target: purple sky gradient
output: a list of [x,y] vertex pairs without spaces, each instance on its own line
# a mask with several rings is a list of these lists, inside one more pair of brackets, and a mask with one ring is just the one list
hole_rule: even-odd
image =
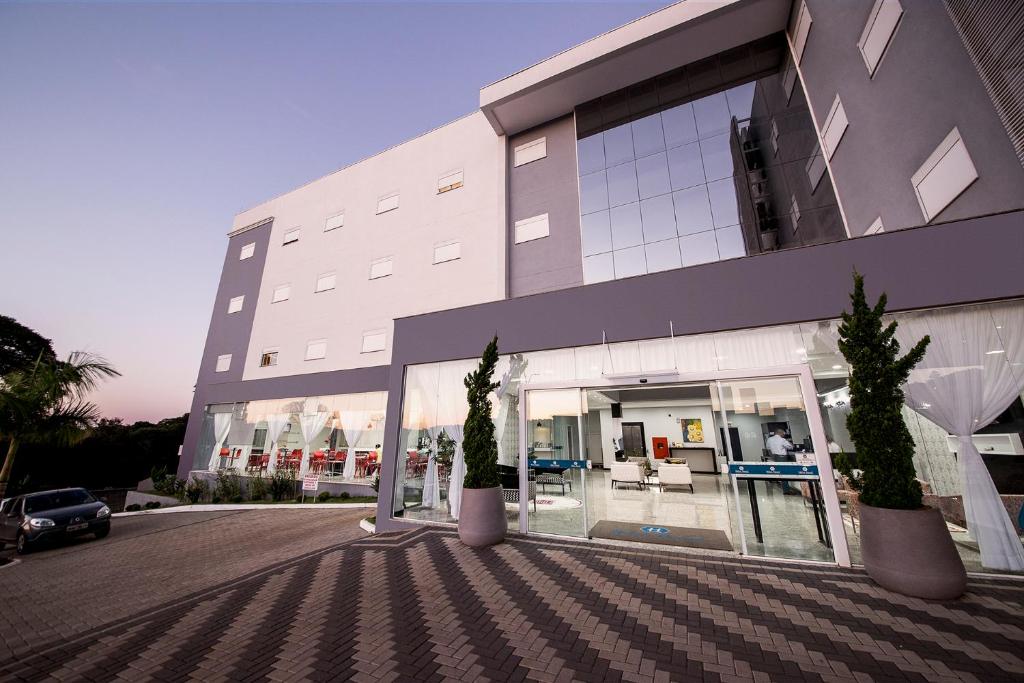
[[476,109],[479,87],[657,8],[653,3],[349,3],[0,4],[0,251],[3,255],[0,310],[53,339],[58,353],[82,349],[105,355],[125,376],[105,384],[94,396],[106,416],[155,420],[188,411],[232,218],[237,212]]

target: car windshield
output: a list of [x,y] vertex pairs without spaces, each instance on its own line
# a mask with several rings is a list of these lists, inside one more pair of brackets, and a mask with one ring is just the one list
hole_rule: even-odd
[[30,496],[25,499],[25,512],[30,514],[50,510],[94,502],[95,500],[91,494],[83,489],[71,489],[71,490],[52,492]]

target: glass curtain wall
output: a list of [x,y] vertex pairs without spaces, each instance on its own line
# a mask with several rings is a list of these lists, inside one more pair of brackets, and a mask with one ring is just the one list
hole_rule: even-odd
[[208,405],[205,410],[202,435],[193,459],[193,470],[210,471],[233,470],[246,475],[267,475],[279,470],[291,470],[298,476],[317,473],[322,480],[367,481],[375,476],[380,466],[380,446],[383,436],[387,391],[314,397],[303,397]]
[[[790,71],[782,69],[781,51],[771,40],[678,70],[586,104],[577,109],[577,148],[585,283],[622,278],[847,237],[803,92]],[[737,75],[749,74],[745,82],[737,83]]]
[[[1024,502],[1024,406],[1019,398],[1024,385],[1024,301],[1008,302],[894,314],[907,338],[903,346],[926,333],[932,335],[932,350],[913,381],[919,388],[910,391],[904,413],[915,444],[915,464],[928,504],[941,508],[969,569],[1007,571],[995,560],[983,561],[982,545],[1004,549],[1022,541],[1021,507]],[[614,374],[673,370],[683,372],[756,369],[809,363],[815,382],[830,455],[846,454],[856,466],[856,450],[844,425],[849,412],[848,365],[837,349],[838,320],[827,320],[785,326],[522,353],[500,359],[499,374],[506,393],[492,395],[501,462],[512,473],[518,465],[519,384],[564,381],[586,381]],[[449,487],[444,484],[446,454],[438,464],[438,495],[422,505],[426,472],[435,447],[431,429],[464,419],[464,409],[442,408],[441,400],[464,407],[463,376],[475,366],[476,360],[407,367],[400,459],[394,509],[413,518],[455,521],[446,508]],[[968,386],[995,415],[982,414],[983,425],[972,440],[995,489],[975,495],[1001,507],[1001,512],[974,523],[1003,533],[973,535],[964,505],[965,482],[985,481],[978,470],[963,471],[958,456],[962,446],[948,417],[938,414],[939,406],[955,415],[966,410],[949,408],[948,398],[920,399],[930,377],[973,377]],[[833,470],[852,558],[859,562],[859,523],[856,495],[837,470]],[[518,489],[517,475],[504,478],[502,487]],[[950,355],[957,349],[970,349],[969,356]],[[231,412],[231,406],[217,408]]]

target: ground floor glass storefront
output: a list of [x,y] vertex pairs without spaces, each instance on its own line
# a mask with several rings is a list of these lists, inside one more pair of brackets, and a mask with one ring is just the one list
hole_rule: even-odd
[[[843,562],[847,551],[854,564],[860,560],[857,496],[830,463],[836,453],[847,453],[856,467],[856,452],[844,425],[849,409],[848,368],[837,347],[838,320],[757,329],[532,352],[502,357],[495,379],[501,382],[492,399],[510,529],[570,536],[643,540],[667,527],[687,545],[767,556]],[[929,505],[941,508],[968,570],[1009,570],[1000,564],[1019,552],[1024,450],[1021,445],[1024,417],[1019,395],[1024,384],[1024,303],[1010,302],[896,314],[903,344],[930,333],[933,349],[908,383],[905,416],[915,443],[915,466]],[[458,516],[461,428],[467,409],[462,379],[476,360],[407,366],[394,505],[396,517],[454,523]],[[972,438],[981,454],[967,454],[950,416],[971,409],[958,402],[978,384],[981,402],[998,393],[994,422]],[[765,467],[789,473],[803,463],[818,467],[815,476],[772,475]],[[967,374],[967,389],[942,393]],[[974,338],[965,352],[964,335]]]
[[270,474],[279,470],[291,470],[298,477],[315,473],[324,481],[365,481],[373,478],[380,467],[380,454],[387,400],[386,391],[328,396],[291,398],[212,404],[205,407],[201,436],[193,460],[193,471],[212,471],[231,470],[250,475]]

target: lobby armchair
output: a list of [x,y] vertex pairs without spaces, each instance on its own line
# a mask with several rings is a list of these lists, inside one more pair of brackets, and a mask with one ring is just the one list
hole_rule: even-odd
[[615,462],[611,464],[610,473],[612,488],[615,488],[617,483],[623,483],[636,484],[639,488],[643,489],[645,485],[644,478],[644,472],[642,463],[632,462]]

